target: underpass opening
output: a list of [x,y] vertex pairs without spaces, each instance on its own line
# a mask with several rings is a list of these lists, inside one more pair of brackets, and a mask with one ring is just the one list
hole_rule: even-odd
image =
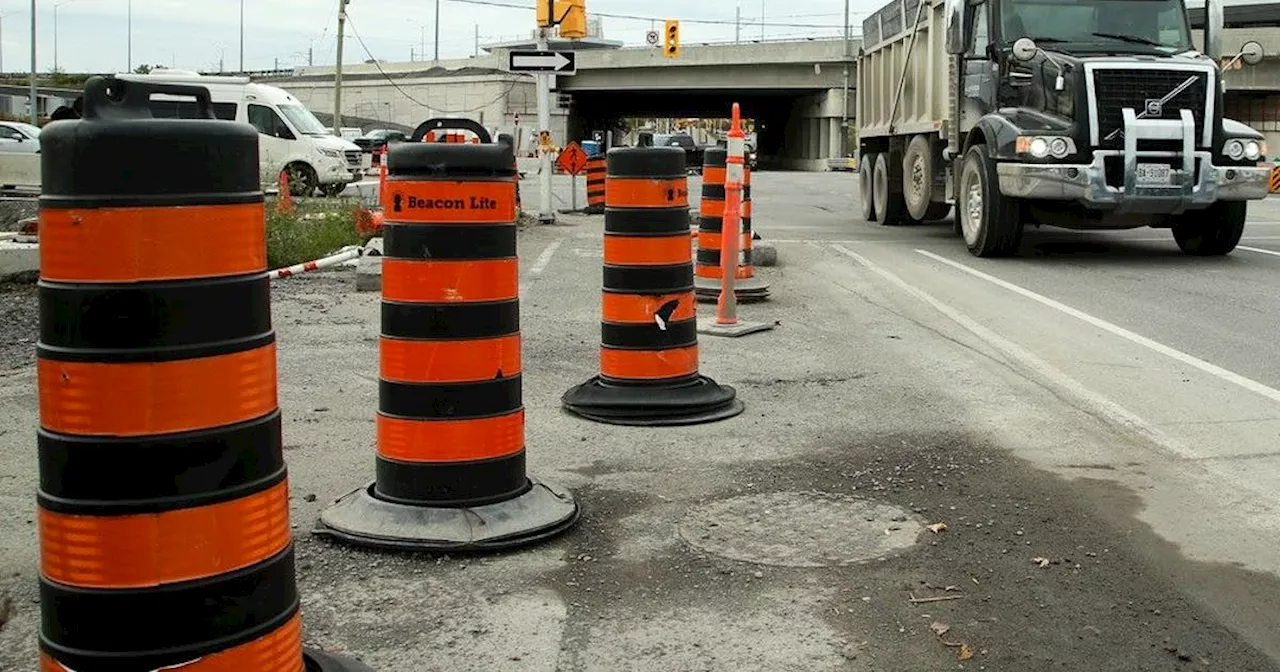
[[[561,98],[569,107],[568,132],[570,140],[591,139],[595,131],[611,131],[611,147],[634,143],[636,128],[627,120],[644,119],[672,120],[671,129],[678,127],[674,120],[688,119],[723,120],[728,118],[735,102],[740,105],[742,116],[755,129],[757,158],[761,170],[824,170],[831,146],[839,144],[839,118],[828,119],[813,113],[828,105],[829,92],[825,90],[804,90],[770,91],[725,89],[721,90],[646,90],[561,92]],[[660,122],[655,132],[666,132],[667,126]]]

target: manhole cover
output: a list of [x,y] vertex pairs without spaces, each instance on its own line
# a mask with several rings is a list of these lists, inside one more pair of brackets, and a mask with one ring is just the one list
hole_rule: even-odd
[[686,543],[705,552],[735,560],[759,564],[792,567],[819,567],[856,564],[883,559],[914,546],[924,528],[908,511],[887,504],[834,494],[785,492],[743,496],[712,502],[694,509],[679,524],[679,534]]

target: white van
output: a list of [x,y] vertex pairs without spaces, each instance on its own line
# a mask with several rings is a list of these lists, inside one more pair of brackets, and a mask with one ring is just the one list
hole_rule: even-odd
[[[120,80],[205,87],[209,91],[215,116],[222,119],[248,123],[256,127],[260,135],[260,173],[264,184],[277,184],[282,171],[288,170],[290,190],[295,196],[311,196],[317,189],[326,195],[338,195],[348,184],[364,180],[367,159],[357,145],[333,134],[295,97],[279,87],[253,83],[245,76],[205,76],[195,72],[165,69],[146,74],[116,74]],[[158,118],[194,118],[197,106],[191,99],[155,94],[151,100],[152,115]]]

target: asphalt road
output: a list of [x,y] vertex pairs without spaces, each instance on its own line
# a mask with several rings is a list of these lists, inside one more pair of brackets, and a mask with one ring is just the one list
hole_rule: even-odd
[[[755,228],[779,247],[780,265],[759,270],[774,292],[767,303],[741,307],[741,317],[777,327],[738,341],[700,336],[700,371],[736,388],[747,412],[723,423],[658,430],[602,426],[562,413],[560,396],[598,371],[601,217],[562,216],[558,225],[526,228],[520,237],[526,440],[531,475],[568,486],[584,510],[577,528],[548,543],[505,554],[428,557],[354,550],[307,534],[324,507],[372,478],[379,297],[354,291],[350,270],[304,275],[273,285],[273,320],[278,331],[280,392],[307,644],[357,656],[378,670],[655,670],[864,670],[1279,671],[1280,623],[1280,452],[1275,449],[1280,394],[1270,329],[1277,309],[1268,295],[1280,258],[1249,250],[1212,260],[1181,257],[1163,231],[1092,234],[1029,232],[1024,257],[995,261],[973,259],[947,225],[889,228],[858,221],[853,174],[757,174]],[[30,355],[0,360],[0,602],[11,599],[7,623],[0,622],[0,670],[32,670],[39,613],[34,515],[36,398]],[[1280,207],[1257,207],[1247,246],[1275,250]],[[34,324],[11,330],[14,353],[29,350]],[[30,305],[2,312],[16,321],[35,319]],[[5,301],[31,301],[31,291],[5,292]]]

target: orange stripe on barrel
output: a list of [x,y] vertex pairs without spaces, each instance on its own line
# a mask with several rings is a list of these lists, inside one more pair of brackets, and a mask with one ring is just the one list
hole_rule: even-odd
[[618,380],[657,380],[694,375],[698,370],[698,345],[658,351],[644,351],[601,348],[601,376]]
[[708,185],[725,185],[727,172],[725,167],[703,167],[702,183]]
[[267,415],[277,407],[276,348],[273,343],[250,351],[196,359],[147,363],[96,363],[37,360],[41,426],[56,432],[79,435],[140,436],[198,430],[242,422]]
[[619,324],[654,324],[654,318],[664,306],[673,301],[679,302],[676,309],[667,319],[672,322],[695,319],[697,310],[694,292],[656,296],[644,295],[618,294],[605,292],[602,296],[602,321]]
[[[250,274],[267,270],[263,204],[113,208],[79,210],[43,209],[40,214],[40,256],[41,278],[62,282],[108,282],[173,280]],[[217,244],[209,244],[210,235],[216,235]]]
[[472,261],[421,261],[383,258],[383,299],[390,301],[439,303],[459,303],[509,300],[518,297],[518,263],[516,259]]
[[611,207],[650,208],[684,207],[688,205],[688,187],[686,178],[666,179],[631,178],[609,178],[606,183],[606,202]]
[[725,208],[725,202],[720,199],[703,198],[700,202],[700,214],[704,216],[713,217],[723,217]]
[[282,482],[268,490],[236,500],[210,505],[157,513],[115,516],[72,515],[38,510],[42,573],[49,579],[67,585],[92,588],[142,588],[206,578],[238,570],[269,559],[285,549],[291,540],[287,482]]
[[406,462],[447,462],[470,461],[497,458],[515,454],[524,449],[524,411],[520,410],[509,414],[492,418],[463,420],[413,420],[388,417],[381,414],[377,415],[377,454],[385,458]]
[[[304,672],[304,667],[301,636],[302,624],[301,615],[297,614],[279,628],[257,639],[235,647],[203,656],[196,660],[170,669],[177,672]],[[40,656],[40,672],[68,672],[68,668],[63,666],[47,653],[42,652]]]
[[382,337],[380,343],[380,377],[390,381],[414,383],[488,381],[500,377],[507,377],[521,373],[521,338],[519,334],[499,338],[456,341],[428,341],[406,340]]
[[514,180],[470,181],[412,181],[388,180],[381,200],[388,221],[398,223],[510,223],[516,220],[516,189]]
[[604,260],[607,265],[676,265],[689,263],[691,259],[691,247],[689,233],[672,236],[628,236],[606,235],[604,239]]

